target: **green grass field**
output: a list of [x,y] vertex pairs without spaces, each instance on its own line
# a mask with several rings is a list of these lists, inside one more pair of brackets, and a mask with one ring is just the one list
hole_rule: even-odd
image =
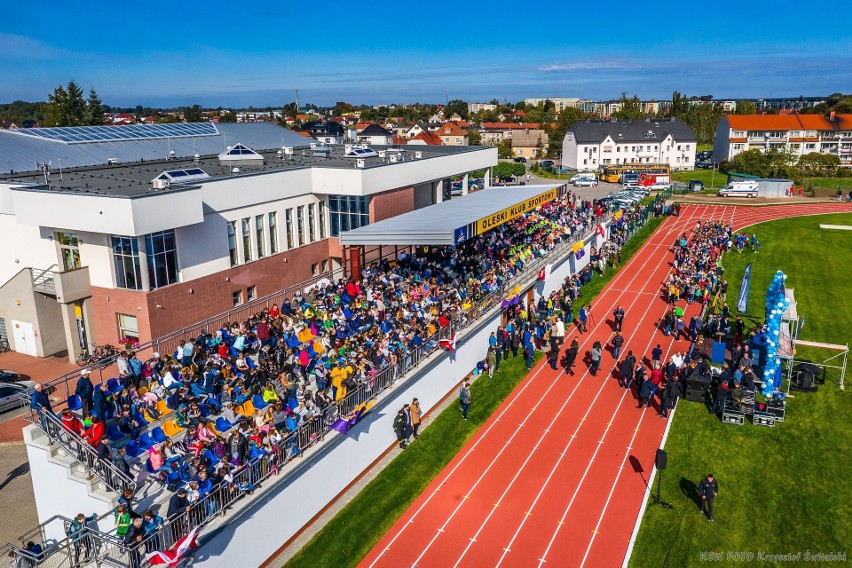
[[716,170],[715,176],[713,170],[707,170],[697,169],[693,171],[672,172],[672,181],[687,183],[692,179],[696,179],[702,181],[707,189],[723,187],[727,182],[727,175]]
[[[815,565],[804,561],[805,552],[851,552],[852,520],[849,510],[852,492],[852,394],[838,390],[839,371],[831,371],[818,393],[797,393],[789,400],[785,422],[772,428],[724,425],[701,404],[682,401],[678,406],[666,445],[669,466],[663,475],[662,496],[674,504],[674,511],[655,507],[646,511],[630,563],[633,567],[692,566],[703,564],[702,552],[723,552],[722,566],[732,564],[726,552],[803,553],[801,561],[782,565]],[[788,274],[787,287],[795,289],[799,312],[806,320],[800,339],[846,344],[852,336],[849,266],[852,261],[852,232],[819,229],[819,223],[852,225],[852,214],[835,214],[779,220],[749,227],[763,244],[760,253],[729,254],[725,259],[725,278],[730,282],[729,299],[736,296],[746,263],[754,263],[748,311],[762,317],[765,292],[776,269]],[[708,523],[698,508],[696,485],[708,473],[715,474],[721,489],[716,502],[715,523]],[[818,362],[835,353],[800,348],[797,357]]]
[[[527,374],[522,358],[514,358],[501,364],[501,369],[494,379],[483,378],[472,383],[472,403],[468,423],[462,420],[457,403],[452,404],[440,414],[431,418],[417,441],[403,451],[350,502],[304,547],[286,564],[287,568],[342,568],[356,566],[393,524],[508,396]],[[653,218],[625,244],[622,250],[622,267],[662,222],[664,218]],[[582,288],[582,303],[591,302],[618,271],[610,269],[602,276],[595,276],[589,284]],[[543,355],[537,352],[536,361]]]

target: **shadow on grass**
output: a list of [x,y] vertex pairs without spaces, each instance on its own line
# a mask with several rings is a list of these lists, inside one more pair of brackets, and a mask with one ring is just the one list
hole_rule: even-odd
[[688,498],[700,509],[701,505],[701,500],[698,491],[697,485],[692,480],[682,477],[679,483],[680,490],[683,495]]

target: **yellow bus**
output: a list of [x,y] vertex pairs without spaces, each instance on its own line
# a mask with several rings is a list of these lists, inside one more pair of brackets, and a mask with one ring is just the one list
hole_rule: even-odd
[[640,174],[670,174],[670,166],[666,164],[632,163],[624,163],[626,164],[608,165],[602,166],[602,170],[600,176],[600,180],[612,183],[623,183],[623,177],[624,173],[629,173],[636,174],[637,181]]

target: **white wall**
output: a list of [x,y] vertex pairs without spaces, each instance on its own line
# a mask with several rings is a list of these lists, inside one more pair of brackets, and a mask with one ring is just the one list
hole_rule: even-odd
[[[68,471],[66,467],[49,462],[46,450],[27,443],[27,454],[34,491],[38,518],[41,523],[56,515],[62,515],[71,518],[79,513],[103,515],[112,507],[105,502],[89,496],[86,485],[68,478]],[[46,539],[62,540],[65,536],[61,526],[57,524],[49,524],[46,529]],[[36,428],[33,424],[26,428]],[[105,526],[101,529],[113,528]]]
[[58,255],[54,243],[42,235],[38,227],[25,225],[18,225],[12,215],[0,214],[0,233],[6,237],[7,241],[5,246],[0,247],[0,286],[26,267],[33,267],[45,269],[58,262]]

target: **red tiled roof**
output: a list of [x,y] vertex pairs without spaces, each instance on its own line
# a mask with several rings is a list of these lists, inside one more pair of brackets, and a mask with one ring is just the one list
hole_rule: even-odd
[[407,144],[407,140],[404,136],[394,135],[392,141],[393,145],[402,145]]
[[512,123],[490,122],[485,122],[483,125],[483,129],[488,130],[512,130],[535,129],[540,128],[541,123]]
[[746,130],[757,131],[776,130],[780,131],[791,130],[811,130],[824,131],[847,130],[852,129],[852,114],[836,114],[832,122],[828,117],[818,114],[804,114],[772,115],[765,114],[761,115],[727,115],[727,121],[732,130]]
[[442,136],[463,136],[467,134],[458,126],[452,122],[447,122],[439,128],[437,133]]
[[412,140],[419,140],[423,142],[428,145],[442,145],[442,141],[438,135],[433,132],[424,131],[412,138]]

